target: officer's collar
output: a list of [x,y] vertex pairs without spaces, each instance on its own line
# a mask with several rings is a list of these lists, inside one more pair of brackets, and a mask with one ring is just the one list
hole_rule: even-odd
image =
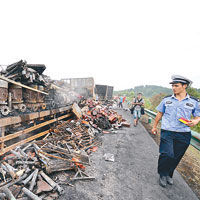
[[[187,93],[186,97],[183,99],[189,99],[190,97],[191,96]],[[177,99],[175,95],[173,93],[171,97],[172,98],[173,98]]]

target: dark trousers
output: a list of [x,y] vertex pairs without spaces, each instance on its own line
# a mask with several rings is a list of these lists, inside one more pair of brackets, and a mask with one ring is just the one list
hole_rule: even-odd
[[162,176],[168,176],[172,177],[175,169],[176,168],[187,149],[190,143],[191,137],[191,132],[184,132],[186,133],[180,132],[174,132],[165,130],[161,130],[160,149],[159,147],[160,154],[158,162],[158,173]]
[[123,106],[122,102],[119,102],[119,109],[120,107],[123,108]]

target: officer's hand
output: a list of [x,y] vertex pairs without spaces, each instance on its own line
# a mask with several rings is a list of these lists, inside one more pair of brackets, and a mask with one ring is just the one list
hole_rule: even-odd
[[152,130],[152,134],[156,135],[158,133],[157,128],[152,128],[151,132]]
[[186,125],[190,127],[192,127],[198,124],[199,120],[197,119],[193,119],[189,121]]

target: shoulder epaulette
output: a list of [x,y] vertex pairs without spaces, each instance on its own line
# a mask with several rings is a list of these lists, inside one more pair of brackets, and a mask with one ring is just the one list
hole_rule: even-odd
[[200,99],[192,96],[190,96],[190,98],[195,100],[199,102],[200,102]]
[[171,97],[173,95],[168,95],[164,97],[162,98],[164,99],[168,97]]

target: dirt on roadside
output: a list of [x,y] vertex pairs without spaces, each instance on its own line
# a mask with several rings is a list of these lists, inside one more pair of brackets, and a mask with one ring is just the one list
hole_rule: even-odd
[[[200,151],[196,149],[191,145],[190,145],[181,161],[178,166],[177,169],[178,171],[182,176],[186,182],[194,192],[200,200]],[[148,116],[143,116],[141,120],[141,122],[146,129],[154,140],[159,146],[160,140],[160,134],[156,135],[152,135],[151,132],[152,126],[154,121],[152,120],[151,124],[148,124]],[[157,128],[160,129],[160,127]]]

